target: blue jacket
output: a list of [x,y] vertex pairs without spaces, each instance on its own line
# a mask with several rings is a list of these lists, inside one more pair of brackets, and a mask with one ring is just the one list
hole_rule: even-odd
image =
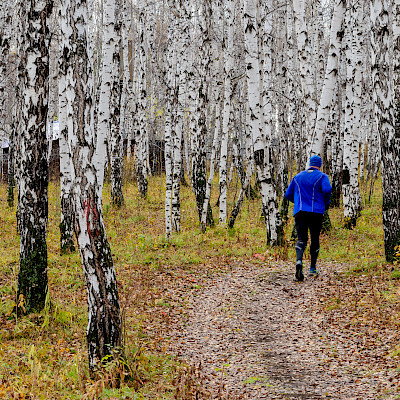
[[327,175],[315,168],[312,167],[297,174],[292,180],[285,194],[285,196],[289,201],[294,202],[294,206],[293,215],[297,214],[300,211],[305,211],[323,214],[329,205],[332,187]]

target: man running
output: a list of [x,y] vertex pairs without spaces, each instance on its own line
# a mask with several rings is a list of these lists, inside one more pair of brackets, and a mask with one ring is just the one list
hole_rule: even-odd
[[310,230],[311,241],[310,248],[311,264],[309,272],[309,276],[316,276],[318,273],[316,266],[319,250],[319,236],[321,231],[323,215],[325,211],[329,206],[332,187],[327,175],[320,171],[322,161],[319,156],[311,156],[308,169],[297,174],[292,180],[284,196],[290,201],[294,203],[294,208],[293,212],[298,238],[295,248],[297,258],[295,279],[302,282],[304,278],[302,262],[303,256],[308,240],[308,230]]

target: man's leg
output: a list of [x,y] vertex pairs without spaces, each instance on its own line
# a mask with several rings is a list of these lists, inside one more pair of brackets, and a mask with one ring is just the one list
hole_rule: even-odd
[[296,279],[302,281],[304,278],[302,271],[302,261],[304,252],[307,244],[308,238],[308,229],[307,216],[304,212],[300,211],[295,216],[295,222],[298,240],[295,246],[297,260],[296,263]]
[[314,213],[310,213],[310,219],[309,223],[311,240],[310,249],[311,262],[310,271],[311,273],[314,269],[317,274],[316,268],[316,264],[319,252],[320,246],[319,238],[322,226],[323,214]]

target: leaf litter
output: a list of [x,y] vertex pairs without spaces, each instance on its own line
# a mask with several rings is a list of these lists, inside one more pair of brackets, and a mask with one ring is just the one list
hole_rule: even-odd
[[[366,310],[374,310],[372,291],[382,293],[379,286],[371,287],[370,277],[345,278],[344,265],[320,262],[321,275],[317,278],[306,278],[304,282],[295,282],[293,264],[279,261],[256,266],[251,263],[239,263],[232,265],[229,271],[212,278],[203,277],[200,285],[191,286],[193,278],[186,278],[184,288],[180,285],[166,289],[170,298],[185,298],[185,304],[179,313],[176,308],[170,309],[165,328],[168,334],[167,352],[184,360],[197,371],[201,368],[201,383],[204,393],[192,398],[237,399],[360,399],[367,400],[400,398],[400,362],[389,354],[398,340],[397,325],[388,323],[387,310],[377,308],[371,316]],[[188,287],[201,289],[188,291]],[[373,302],[363,306],[368,299]]]

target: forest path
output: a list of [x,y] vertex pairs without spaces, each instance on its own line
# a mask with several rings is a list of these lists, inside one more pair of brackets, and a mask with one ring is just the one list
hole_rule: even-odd
[[324,291],[334,282],[341,267],[322,264],[319,278],[305,278],[304,282],[294,282],[294,268],[292,263],[276,263],[259,267],[243,265],[227,274],[216,278],[193,298],[189,305],[189,311],[177,330],[172,334],[172,352],[184,358],[191,365],[200,365],[205,377],[202,384],[211,394],[211,398],[220,399],[372,399],[399,399],[399,370],[381,365],[381,369],[371,369],[371,364],[378,366],[386,358],[388,346],[383,343],[383,349],[370,348],[361,337],[354,337],[354,331],[343,329],[323,311]]

